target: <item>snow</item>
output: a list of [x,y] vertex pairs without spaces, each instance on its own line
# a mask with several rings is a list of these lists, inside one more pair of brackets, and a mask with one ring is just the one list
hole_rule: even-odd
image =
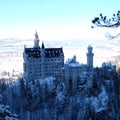
[[77,62],[76,57],[74,54],[73,58],[67,60],[65,64],[65,66],[76,67],[83,66],[83,64],[79,64],[81,63]]
[[[94,66],[101,66],[101,62],[102,63],[105,61],[110,60],[113,55],[115,56],[119,54],[119,48],[118,43],[119,45],[119,40],[115,40],[101,39],[103,40],[95,39],[74,39],[68,39],[70,40],[59,41],[61,40],[55,41],[56,40],[46,41],[44,40],[45,45],[46,49],[48,47],[61,47],[62,45],[63,49],[65,58],[65,62],[68,58],[70,58],[75,54],[77,57],[79,62],[82,63],[86,64],[86,56],[87,48],[89,44],[92,45],[94,54]],[[24,72],[23,71],[23,55],[24,45],[26,45],[28,47],[33,47],[33,40],[29,39],[23,40],[25,39],[18,39],[12,38],[10,39],[1,39],[0,42],[0,56],[1,54],[0,61],[0,74],[2,71],[6,71],[12,74],[13,70],[17,71],[20,73]],[[71,65],[74,66],[76,65]]]
[[64,100],[65,97],[63,93],[64,92],[60,92],[60,90],[57,94],[56,100],[60,102]]
[[5,118],[5,120],[17,120],[17,115],[16,114],[12,114],[9,110],[9,106],[7,104],[6,106],[1,104],[0,105],[0,114],[2,114]]
[[103,62],[102,65],[102,67],[111,67],[111,63],[109,62]]
[[11,117],[7,116],[6,115],[5,120],[16,120],[18,119]]
[[[55,45],[62,46],[63,46],[65,58],[65,62],[68,58],[72,58],[72,57],[75,53],[79,62],[75,61],[73,61],[71,62],[72,59],[68,59],[70,60],[64,64],[71,66],[72,67],[77,67],[86,64],[80,64],[81,62],[86,63],[86,57],[87,47],[90,42],[92,42],[93,50],[95,56],[94,57],[94,66],[98,66],[102,64],[101,63],[110,59],[111,59],[112,55],[117,55],[118,47],[117,40],[115,45],[113,42],[105,40],[100,41],[98,40],[94,41],[80,40],[71,40],[69,42],[67,41],[46,41],[45,44],[48,44],[44,46],[47,47],[51,47],[49,46],[53,45],[53,47],[58,47]],[[24,41],[18,41],[14,39],[11,39],[13,40],[11,44],[11,40],[4,41],[3,42],[2,40],[3,44],[1,44],[0,53],[1,54],[0,61],[0,72],[5,71],[9,72],[10,76],[12,76],[13,73],[15,76],[23,72],[22,69],[23,62],[22,53],[24,48],[24,44],[29,44],[33,45],[33,41],[28,40]],[[49,91],[53,91],[55,89],[56,95],[56,101],[62,103],[65,99],[66,95],[65,97],[64,86],[62,85],[58,85],[56,90],[55,88],[55,79],[55,78],[51,76],[44,79],[35,80],[41,83],[39,84],[45,86],[46,84],[48,85],[48,89]],[[90,102],[91,104],[94,108],[96,113],[105,110],[108,103],[108,96],[103,86],[101,87],[102,91],[97,97],[92,97],[88,98],[87,97],[85,102]],[[0,105],[0,113],[3,113],[5,109],[8,113],[10,112],[6,110],[9,108],[8,106]],[[15,90],[16,90],[20,83],[19,84],[19,81],[12,84]],[[84,80],[84,76],[86,76],[86,74],[89,74],[85,71],[83,71],[81,80]],[[13,120],[13,118],[8,116],[7,115],[6,120]],[[90,88],[88,87],[91,85],[91,81],[89,81],[87,85],[86,83],[86,87]],[[31,89],[35,89],[35,85],[34,84],[33,86],[31,82]],[[7,79],[10,77],[6,75],[7,76],[2,76],[1,78],[3,77]],[[109,66],[108,62],[105,66]],[[0,96],[0,99],[2,99],[2,96]],[[17,79],[17,77],[15,77],[13,78]],[[108,79],[107,82],[109,82]],[[13,71],[14,69],[14,73]]]
[[76,62],[77,63],[65,63],[65,65],[67,65],[71,67],[78,67],[82,65],[80,64]]
[[[47,83],[49,91],[52,91],[53,90],[55,86],[54,81],[56,78],[51,76],[49,77],[47,77],[43,79],[39,79],[39,82],[41,85],[45,85]],[[36,81],[38,81],[37,79]]]
[[102,91],[99,95],[98,97],[91,97],[91,101],[90,99],[92,105],[94,106],[95,110],[96,113],[101,111],[102,110],[106,109],[106,107],[108,103],[108,96],[106,92],[104,87],[102,85]]
[[96,112],[100,112],[106,109],[104,108],[98,108],[100,109],[96,110]]

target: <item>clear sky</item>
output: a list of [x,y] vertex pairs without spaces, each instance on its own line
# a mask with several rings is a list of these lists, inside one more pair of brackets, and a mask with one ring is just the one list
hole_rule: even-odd
[[[99,13],[103,13],[104,15],[111,16],[119,10],[120,10],[120,0],[0,0],[0,39],[5,38],[32,38],[34,37],[34,33],[37,29],[40,39],[47,40],[57,39],[61,40],[65,39],[84,38],[84,39],[89,37],[93,38],[95,35],[95,31],[97,30],[91,30],[91,25],[92,25],[91,21],[94,17],[99,16]],[[92,31],[91,33],[89,32]]]

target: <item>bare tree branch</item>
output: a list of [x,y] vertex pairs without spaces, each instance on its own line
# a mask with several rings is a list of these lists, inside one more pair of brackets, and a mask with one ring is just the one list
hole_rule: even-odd
[[106,35],[105,36],[110,39],[114,39],[120,37],[120,33],[119,33],[116,35],[111,35],[110,33],[106,33]]

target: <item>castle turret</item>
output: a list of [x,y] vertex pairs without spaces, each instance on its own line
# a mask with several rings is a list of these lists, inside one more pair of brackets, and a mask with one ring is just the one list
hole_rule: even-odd
[[39,39],[37,31],[36,31],[35,35],[34,44],[34,48],[40,48],[39,43]]
[[91,45],[89,45],[87,49],[88,49],[88,53],[86,53],[87,57],[87,65],[91,68],[93,68],[93,59],[94,53],[92,53],[92,49],[93,49]]
[[42,49],[45,49],[44,43],[42,41]]

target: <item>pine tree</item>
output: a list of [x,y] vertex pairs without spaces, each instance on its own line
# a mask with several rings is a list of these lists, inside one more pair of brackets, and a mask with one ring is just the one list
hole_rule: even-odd
[[9,110],[9,106],[7,105],[2,104],[2,100],[3,98],[1,94],[0,96],[0,120],[18,120],[17,117],[17,115],[10,112],[12,111]]

